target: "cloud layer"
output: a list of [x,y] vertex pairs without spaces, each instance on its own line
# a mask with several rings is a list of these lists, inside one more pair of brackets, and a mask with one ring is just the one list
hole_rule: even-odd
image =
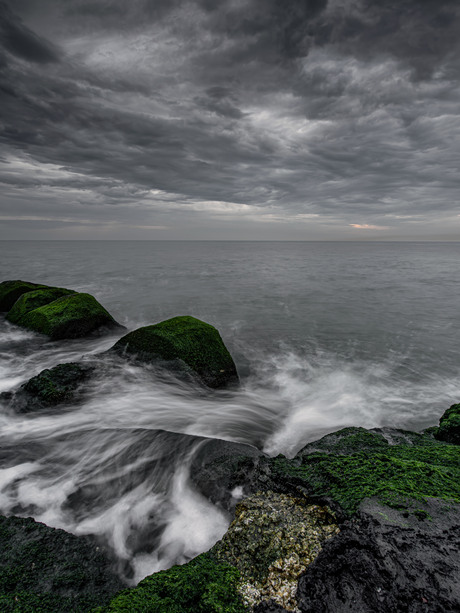
[[0,238],[70,238],[393,239],[458,239],[460,178],[459,44],[460,8],[456,0],[389,0],[381,4],[366,0],[131,0],[61,1],[0,0],[0,144]]

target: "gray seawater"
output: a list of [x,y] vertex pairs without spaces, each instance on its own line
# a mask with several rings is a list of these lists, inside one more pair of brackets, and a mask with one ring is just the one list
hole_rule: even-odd
[[[91,292],[129,330],[186,313],[216,325],[233,355],[242,378],[241,389],[231,392],[214,392],[205,397],[200,390],[158,377],[153,370],[106,358],[105,369],[85,401],[64,410],[19,416],[0,404],[0,513],[28,516],[78,534],[95,534],[112,548],[120,562],[120,572],[132,582],[158,570],[183,562],[207,549],[224,534],[231,518],[208,502],[193,487],[189,478],[190,462],[206,437],[248,443],[270,454],[293,455],[308,442],[344,426],[390,426],[417,430],[436,424],[444,409],[460,399],[460,243],[113,242],[33,242],[5,241],[1,243],[0,280],[21,279]],[[0,391],[12,390],[43,369],[64,362],[88,358],[110,347],[119,336],[52,342],[0,320]]]

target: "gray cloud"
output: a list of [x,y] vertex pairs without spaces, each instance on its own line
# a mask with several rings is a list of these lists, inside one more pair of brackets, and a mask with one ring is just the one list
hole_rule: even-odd
[[133,227],[128,237],[146,236],[141,227],[150,228],[152,236],[248,238],[248,228],[256,236],[348,238],[366,233],[381,236],[429,236],[431,226],[450,235],[460,219],[457,215],[459,186],[458,36],[459,10],[453,0],[372,3],[368,0],[263,0],[179,1],[89,1],[19,0],[0,7],[7,19],[3,28],[3,62],[0,66],[2,222],[7,237],[22,225],[61,230],[74,223],[91,235],[89,220],[109,228]]

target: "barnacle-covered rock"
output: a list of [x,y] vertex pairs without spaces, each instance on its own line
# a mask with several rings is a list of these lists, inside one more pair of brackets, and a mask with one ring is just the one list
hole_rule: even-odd
[[297,583],[299,576],[318,555],[324,541],[339,532],[335,518],[330,510],[326,507],[308,504],[306,500],[268,491],[258,493],[247,498],[237,505],[235,518],[226,534],[211,550],[213,555],[219,560],[228,562],[240,571],[239,591],[247,605],[253,606],[263,601],[271,599],[288,610],[295,611]]

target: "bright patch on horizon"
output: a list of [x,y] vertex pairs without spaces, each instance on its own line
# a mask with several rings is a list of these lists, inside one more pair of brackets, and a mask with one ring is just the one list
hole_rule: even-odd
[[387,226],[382,226],[367,224],[349,224],[350,226],[358,229],[373,230],[386,230],[390,228]]

